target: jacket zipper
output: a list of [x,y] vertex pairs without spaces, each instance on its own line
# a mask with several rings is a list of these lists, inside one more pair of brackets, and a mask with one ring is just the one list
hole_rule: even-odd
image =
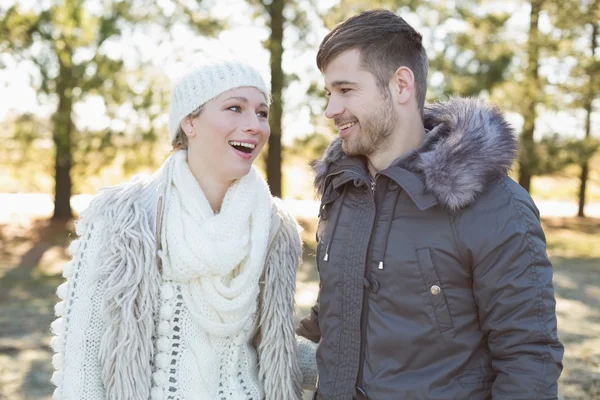
[[[368,319],[368,307],[370,287],[364,287],[361,315],[361,336],[360,345],[359,368],[356,384],[356,390],[365,398],[369,398],[362,387],[363,385],[363,376],[364,362],[366,343],[366,331]],[[370,236],[367,253],[365,261],[365,270],[364,275],[368,283],[371,282],[371,275],[370,260],[372,256],[372,250],[373,232],[375,225],[379,218],[379,214],[380,210],[377,206],[376,201],[376,182],[378,174],[370,180],[371,192],[375,209],[375,217],[372,221],[370,233]]]
[[[344,168],[337,170],[335,170],[327,175],[325,178],[325,181],[331,177],[334,176],[341,174],[345,172],[349,172],[354,173],[360,176],[361,172],[358,168],[348,167],[349,168]],[[331,242],[334,238],[332,236],[328,242],[327,242],[325,250],[325,254],[323,260],[323,261],[328,262],[329,260],[329,253]],[[347,182],[351,180],[352,179],[347,180],[343,182]],[[321,209],[319,212],[319,217],[321,214]],[[372,189],[373,188],[373,184],[371,184]],[[334,226],[334,230],[335,232],[335,228]]]

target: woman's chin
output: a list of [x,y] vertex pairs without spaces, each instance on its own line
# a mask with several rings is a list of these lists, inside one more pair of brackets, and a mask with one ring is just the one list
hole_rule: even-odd
[[242,178],[248,174],[250,172],[252,164],[250,161],[247,165],[241,165],[229,168],[225,171],[224,171],[229,180],[238,180]]

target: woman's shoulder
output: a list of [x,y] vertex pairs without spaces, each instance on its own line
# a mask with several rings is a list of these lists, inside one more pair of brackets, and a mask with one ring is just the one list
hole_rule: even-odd
[[279,252],[283,251],[289,253],[300,255],[302,250],[302,246],[301,233],[302,229],[296,219],[283,200],[274,197],[273,200],[272,226],[271,231],[273,236],[271,240],[272,244],[271,248]]
[[272,222],[272,226],[276,227],[280,224],[279,228],[287,231],[294,232],[299,236],[302,229],[301,227],[286,203],[281,199],[273,196],[273,207]]
[[80,222],[86,223],[90,223],[99,219],[110,219],[117,216],[123,217],[127,211],[135,209],[143,211],[151,211],[156,204],[160,193],[160,180],[157,175],[139,174],[127,181],[117,185],[101,188],[98,192],[92,199],[87,207],[81,212]]

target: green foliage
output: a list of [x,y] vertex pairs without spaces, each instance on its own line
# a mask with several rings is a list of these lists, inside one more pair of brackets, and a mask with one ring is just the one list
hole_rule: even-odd
[[323,16],[324,24],[330,30],[338,24],[352,16],[368,10],[380,8],[388,9],[392,11],[397,11],[401,10],[408,11],[416,11],[420,6],[427,7],[433,7],[437,6],[430,2],[424,2],[420,0],[340,0],[338,4],[331,9],[327,14]]
[[[143,59],[138,48],[130,45],[128,38],[138,31],[157,40],[168,38],[168,29],[173,22],[183,22],[199,33],[211,35],[219,31],[224,24],[209,17],[200,2],[174,1],[174,11],[165,13],[160,5],[138,0],[95,3],[88,0],[56,0],[49,3],[49,7],[27,9],[19,2],[7,9],[0,8],[0,54],[8,55],[18,62],[34,64],[37,73],[31,77],[32,84],[38,93],[40,103],[56,105],[56,110],[50,120],[44,122],[43,134],[22,121],[23,117],[10,122],[12,135],[8,135],[4,140],[15,144],[13,157],[19,159],[18,163],[8,162],[6,167],[17,171],[24,162],[33,163],[38,156],[36,142],[45,142],[45,160],[52,160],[55,151],[57,166],[71,171],[75,181],[75,192],[82,188],[90,189],[86,182],[105,167],[118,165],[121,173],[127,175],[145,167],[155,167],[162,157],[158,157],[158,139],[166,128],[159,120],[167,110],[169,86],[166,77],[152,64],[153,60]],[[77,106],[90,101],[100,105],[97,117],[105,121],[103,129],[91,128],[87,121],[77,117]],[[44,164],[44,173],[51,174],[52,166]],[[162,36],[155,38],[162,28]],[[36,151],[25,151],[32,148]]]
[[578,165],[581,165],[585,163],[589,163],[594,157],[600,149],[600,140],[596,138],[588,137],[583,138],[585,139],[577,140],[572,140],[567,143],[567,148],[571,155],[571,162]]
[[53,157],[51,131],[51,124],[49,120],[40,118],[33,114],[11,115],[0,123],[0,167],[4,172],[4,179],[0,191],[50,191],[50,176],[47,172],[52,171],[53,163]]
[[313,133],[300,138],[296,138],[291,146],[286,149],[287,153],[288,154],[297,158],[308,161],[313,161],[320,158],[333,138],[333,136],[320,133]]
[[445,27],[438,27],[434,29],[449,29],[452,25],[464,27],[459,30],[451,30],[439,43],[443,43],[443,50],[433,54],[430,60],[430,67],[434,73],[440,74],[443,78],[433,84],[430,88],[430,99],[443,98],[454,95],[469,96],[476,96],[483,92],[491,93],[496,86],[509,79],[508,68],[512,64],[515,48],[508,39],[505,25],[510,16],[508,13],[494,12],[484,13],[476,11],[476,1],[470,1],[469,5],[462,3],[460,7],[438,11]]
[[556,134],[544,137],[538,142],[534,148],[536,155],[530,158],[536,161],[536,163],[529,166],[533,175],[549,175],[554,174],[563,170],[573,162],[573,155],[568,147],[571,142]]
[[505,27],[510,14],[493,11],[485,12],[481,7],[484,2],[475,0],[467,0],[460,2],[460,6],[447,2],[430,2],[415,0],[382,0],[376,1],[354,0],[342,0],[325,17],[325,25],[330,28],[349,17],[363,11],[380,7],[389,9],[406,18],[412,14],[418,18],[421,26],[416,29],[429,33],[430,43],[424,43],[430,59],[430,75],[429,98],[432,100],[445,98],[452,95],[475,96],[483,92],[491,92],[495,86],[509,78],[507,72],[513,60],[514,48]]
[[533,158],[537,162],[530,167],[534,175],[551,175],[562,171],[569,166],[574,165],[579,165],[589,162],[594,156],[600,148],[600,141],[592,138],[574,139],[555,133],[556,134],[546,136],[536,143],[534,150],[537,154]]

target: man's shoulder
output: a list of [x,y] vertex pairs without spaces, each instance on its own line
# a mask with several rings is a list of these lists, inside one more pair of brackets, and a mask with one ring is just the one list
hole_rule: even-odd
[[481,194],[470,206],[463,210],[464,214],[486,215],[490,218],[498,218],[502,216],[508,217],[516,215],[518,216],[525,213],[539,218],[539,212],[534,202],[529,193],[525,189],[509,176],[505,174],[501,174],[489,184]]

